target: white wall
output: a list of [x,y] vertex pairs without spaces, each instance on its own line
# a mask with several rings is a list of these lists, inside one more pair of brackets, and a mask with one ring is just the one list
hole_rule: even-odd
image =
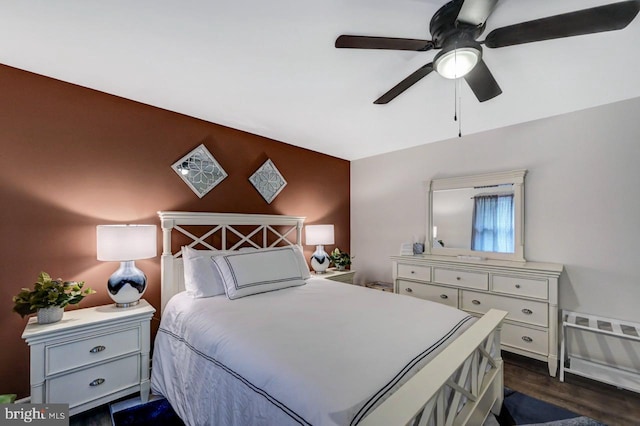
[[391,264],[389,256],[398,254],[401,242],[411,241],[414,235],[424,235],[426,218],[424,182],[437,177],[447,177],[516,169],[528,169],[525,184],[525,255],[527,260],[562,263],[566,266],[560,281],[560,307],[633,321],[640,321],[640,153],[640,97],[628,101],[427,145],[355,161],[351,165],[351,251],[356,257],[352,267],[357,270],[356,281],[360,283],[376,280],[391,281]]

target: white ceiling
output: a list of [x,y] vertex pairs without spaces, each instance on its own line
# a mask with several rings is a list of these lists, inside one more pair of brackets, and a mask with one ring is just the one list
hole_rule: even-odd
[[[422,52],[334,49],[334,41],[339,34],[369,35],[431,39],[427,28],[432,15],[446,0],[79,0],[0,0],[0,62],[5,64],[217,123],[349,160],[457,137],[458,124],[454,122],[454,83],[433,73],[387,105],[373,105],[373,101],[422,65],[430,62],[438,51]],[[640,67],[640,16],[624,30],[497,49],[484,48],[484,58],[504,92],[501,96],[480,104],[465,83],[461,83],[462,131],[465,135],[640,96],[640,86],[637,71]],[[610,0],[501,0],[488,21],[486,30],[480,40],[494,28],[556,14],[614,2]]]

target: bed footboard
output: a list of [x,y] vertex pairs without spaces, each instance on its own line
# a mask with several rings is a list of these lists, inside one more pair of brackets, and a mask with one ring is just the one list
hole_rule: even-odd
[[492,309],[481,318],[363,420],[359,425],[366,426],[410,425],[481,425],[491,410],[498,414],[503,400],[503,365],[500,353],[500,326],[508,312]]

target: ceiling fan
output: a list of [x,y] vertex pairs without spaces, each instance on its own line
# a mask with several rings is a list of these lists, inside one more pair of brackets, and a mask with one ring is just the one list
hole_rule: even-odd
[[422,51],[441,49],[432,62],[421,67],[376,100],[374,104],[386,104],[433,71],[449,79],[464,78],[479,101],[484,102],[501,94],[502,90],[482,58],[482,45],[489,48],[497,48],[547,40],[623,29],[634,19],[640,10],[640,0],[623,1],[602,6],[552,16],[495,29],[488,34],[483,41],[476,41],[485,29],[487,19],[495,8],[498,0],[453,0],[441,7],[433,16],[430,23],[431,40],[350,35],[340,35],[335,42],[335,48],[376,49]]

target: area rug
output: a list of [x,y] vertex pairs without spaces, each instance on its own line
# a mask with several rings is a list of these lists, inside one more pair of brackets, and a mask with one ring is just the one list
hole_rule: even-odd
[[184,424],[177,415],[167,400],[163,398],[156,398],[146,403],[140,403],[135,401],[129,404],[125,403],[113,404],[111,408],[112,425],[117,426],[184,426]]
[[502,410],[498,419],[500,426],[527,425],[572,426],[606,426],[586,416],[581,416],[573,412],[515,391],[505,388],[505,396]]
[[[503,407],[497,421],[500,426],[523,426],[527,425],[568,426],[607,426],[590,418],[579,415],[573,412],[512,390],[505,387],[505,395]],[[165,398],[156,398],[145,404],[137,402],[114,404],[111,410],[112,422],[113,426],[185,426]]]

